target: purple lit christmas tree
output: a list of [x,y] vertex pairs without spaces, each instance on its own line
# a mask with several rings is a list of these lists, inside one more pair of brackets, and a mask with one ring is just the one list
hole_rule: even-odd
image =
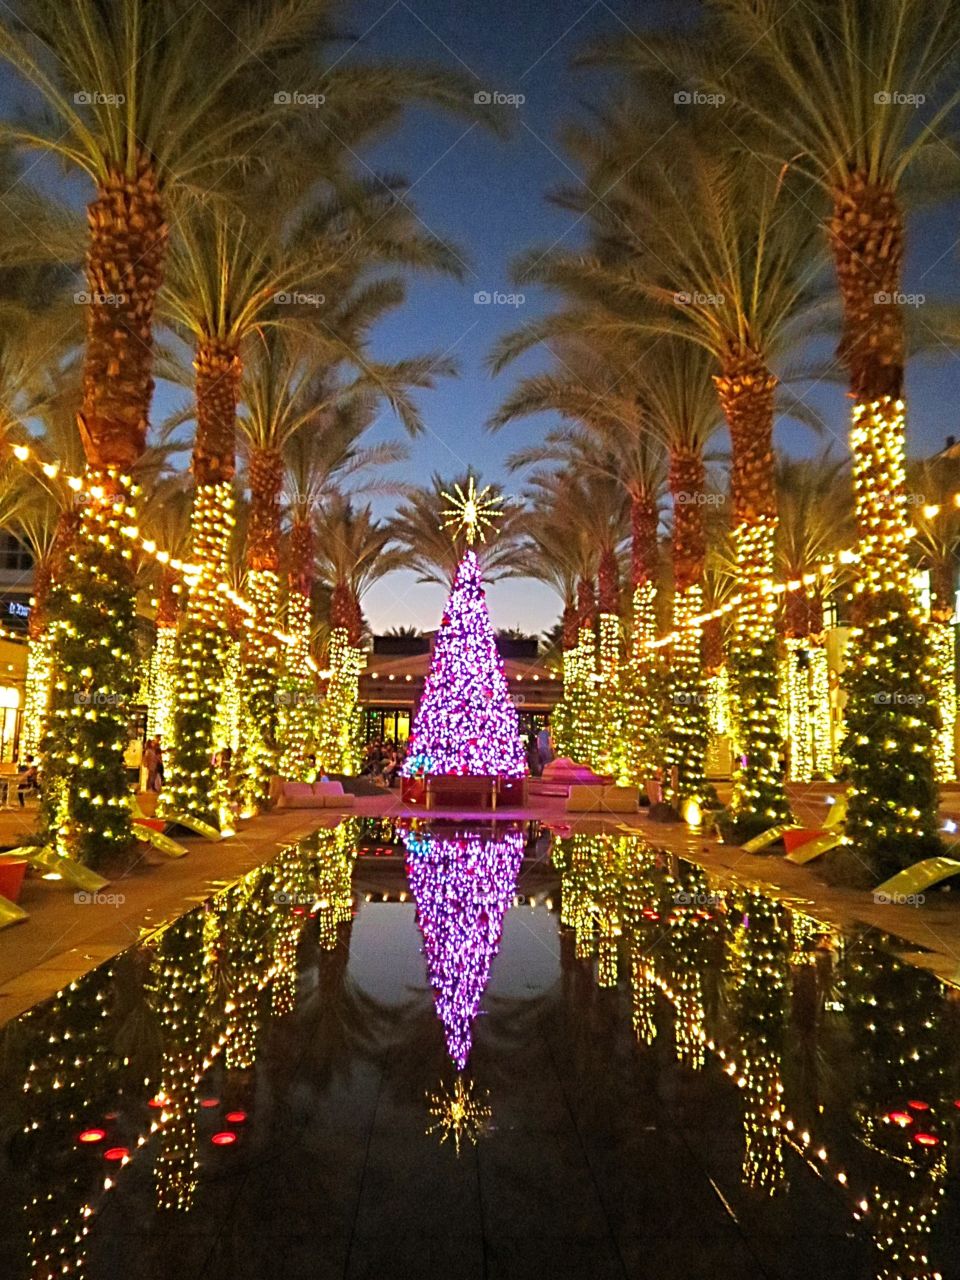
[[465,1069],[472,1043],[472,1028],[500,941],[504,917],[513,900],[525,842],[523,829],[509,828],[494,837],[471,832],[445,838],[430,832],[405,831],[403,837],[407,852],[406,869],[417,912],[436,1009],[442,1023],[449,1055],[459,1071]]
[[407,756],[402,772],[409,777],[418,773],[521,776],[526,772],[525,754],[520,741],[517,711],[511,700],[486,603],[479,560],[471,545],[477,536],[483,539],[481,524],[486,523],[484,493],[476,494],[472,479],[466,495],[459,490],[455,514],[457,524],[466,530],[468,548],[460,563],[435,642],[431,667],[411,734]]

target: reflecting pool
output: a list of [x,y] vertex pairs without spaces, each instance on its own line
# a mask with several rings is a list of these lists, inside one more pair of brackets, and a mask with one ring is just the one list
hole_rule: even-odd
[[295,845],[0,1030],[0,1275],[5,1280],[159,1280],[360,1277],[584,1277],[907,1280],[960,1277],[957,1157],[960,1116],[960,1004],[955,990],[907,960],[898,941],[866,928],[839,933],[803,910],[653,848],[638,834],[555,832],[534,824],[350,820]]

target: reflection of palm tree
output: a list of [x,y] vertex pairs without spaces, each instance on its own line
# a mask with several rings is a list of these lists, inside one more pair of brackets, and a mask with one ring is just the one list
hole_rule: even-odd
[[[881,1158],[874,1165],[875,1180],[869,1199],[869,1221],[883,1265],[880,1275],[919,1280],[936,1271],[924,1257],[946,1174],[951,1100],[943,1050],[947,1034],[945,992],[936,977],[903,962],[878,942],[864,935],[844,953],[843,968],[855,1079],[853,1117],[858,1140]],[[915,1140],[917,1132],[928,1131],[937,1141],[926,1147]],[[912,1117],[903,1124],[889,1118],[897,1114]]]

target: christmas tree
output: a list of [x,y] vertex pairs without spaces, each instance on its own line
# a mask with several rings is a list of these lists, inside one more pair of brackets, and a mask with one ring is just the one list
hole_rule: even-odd
[[435,642],[431,667],[412,731],[403,772],[409,777],[418,773],[521,776],[526,772],[525,754],[520,741],[517,712],[511,700],[487,608],[479,560],[472,546],[484,519],[483,494],[475,494],[472,482],[466,495],[460,493],[456,522],[466,530],[468,547],[460,563]]
[[407,877],[417,905],[417,918],[424,942],[424,951],[438,1015],[442,1021],[449,1055],[459,1070],[465,1069],[472,1043],[472,1028],[501,938],[504,917],[514,898],[525,842],[524,830],[509,827],[493,837],[470,831],[449,838],[422,831],[402,833],[407,852]]

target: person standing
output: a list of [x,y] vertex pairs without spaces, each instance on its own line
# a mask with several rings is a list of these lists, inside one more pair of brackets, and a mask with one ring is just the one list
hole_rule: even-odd
[[157,751],[154,739],[148,739],[145,745],[141,760],[141,768],[145,775],[144,790],[151,791],[156,791]]

